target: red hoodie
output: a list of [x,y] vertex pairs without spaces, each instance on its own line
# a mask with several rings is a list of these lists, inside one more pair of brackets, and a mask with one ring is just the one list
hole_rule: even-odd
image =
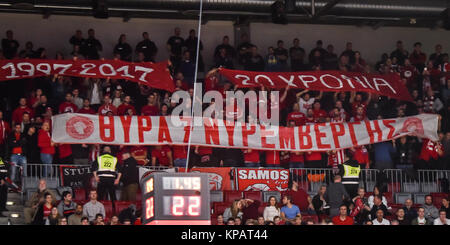
[[51,154],[51,155],[55,154],[55,149],[52,145],[51,147],[51,138],[50,133],[41,129],[38,134],[38,146],[39,146],[41,151],[39,152],[46,154]]

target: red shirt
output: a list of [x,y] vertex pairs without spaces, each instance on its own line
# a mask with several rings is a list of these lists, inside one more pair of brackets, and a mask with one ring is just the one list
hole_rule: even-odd
[[321,118],[326,118],[328,114],[327,113],[327,112],[321,109],[317,110],[313,110],[313,114],[314,112],[313,117],[317,120],[319,120]]
[[128,110],[131,109],[133,113],[132,115],[136,115],[136,110],[134,106],[127,104],[129,105],[123,104],[121,104],[117,109],[117,115],[122,116],[122,115],[126,115]]
[[87,114],[92,114],[92,115],[96,114],[95,110],[94,110],[91,108],[84,108],[84,107],[80,109],[79,108],[78,113]]
[[322,158],[321,152],[307,152],[303,155],[305,155],[305,160],[308,161],[314,161],[321,160]]
[[369,162],[369,154],[365,146],[361,146],[359,147],[355,147],[355,150],[353,158],[360,164],[368,164]]
[[244,157],[244,162],[247,163],[258,163],[260,162],[260,158],[259,151],[257,150],[251,150],[251,152],[250,153],[248,149],[244,149],[243,151]]
[[343,164],[344,160],[344,150],[336,150],[336,152],[331,152],[328,156],[328,166],[330,166],[337,169],[338,165]]
[[51,209],[54,207],[52,206],[49,208],[47,208],[47,207],[44,203],[43,208],[43,215],[45,219],[46,217],[50,216],[51,212]]
[[317,118],[313,117],[314,118],[310,118],[306,117],[305,120],[305,124],[313,124],[318,122]]
[[31,108],[25,106],[24,108],[20,107],[16,108],[13,112],[12,119],[15,123],[21,123],[22,121],[23,114],[26,112],[30,114],[30,118],[34,118],[33,111]]
[[38,147],[40,147],[40,152],[45,154],[49,154],[53,155],[55,152],[55,150],[53,146],[51,146],[51,138],[50,133],[41,129],[38,134]]
[[290,162],[299,163],[303,163],[305,158],[304,155],[305,154],[298,154],[297,156],[296,152],[290,152]]
[[[12,149],[12,154],[20,154],[24,153],[22,151],[22,147],[16,147]],[[15,133],[14,136],[15,136],[15,140],[18,141],[19,141],[21,137],[21,133]]]
[[218,90],[218,83],[219,81],[217,77],[215,76],[212,76],[205,78],[204,82],[205,86],[205,92],[207,92],[213,90]]
[[70,102],[64,102],[60,104],[59,108],[59,112],[60,114],[65,113],[74,113],[78,111],[78,107],[74,104]]
[[153,149],[151,153],[152,155],[152,157],[154,157],[157,159],[160,166],[169,166],[170,162],[169,163],[168,153],[172,151],[171,150],[169,146],[162,146],[161,149]]
[[271,165],[280,165],[280,155],[278,151],[275,151],[271,150],[269,151],[265,151],[266,155],[266,164]]
[[159,114],[159,110],[157,106],[153,105],[146,105],[142,107],[141,111],[141,115],[148,116],[158,116]]
[[200,146],[198,149],[198,153],[200,156],[211,155],[212,153],[212,148],[210,147],[204,147]]
[[114,114],[112,115],[117,115],[117,109],[114,105],[110,104],[105,104],[101,106],[100,106],[98,110],[98,114],[103,116],[107,115],[108,112],[112,112]]
[[309,204],[308,199],[308,195],[303,189],[299,188],[298,189],[297,191],[289,190],[285,192],[286,194],[292,197],[292,203],[298,206],[301,211],[306,211],[308,208]]
[[416,65],[421,64],[425,64],[427,58],[426,54],[422,53],[422,52],[420,53],[412,52],[409,58],[411,64]]
[[351,106],[352,108],[352,115],[354,116],[358,114],[356,112],[358,107],[363,107],[364,114],[363,112],[364,118],[366,113],[367,108],[367,104],[366,102],[354,101]]
[[187,146],[181,146],[175,145],[172,147],[173,153],[173,158],[176,159],[187,159]]
[[428,139],[425,139],[423,142],[422,151],[421,149],[420,159],[422,159],[429,162],[430,158],[435,159],[435,160],[439,158],[439,154],[438,152],[439,150],[443,151],[442,146],[442,144],[438,142],[434,142]]
[[10,132],[10,128],[8,123],[2,120],[0,120],[0,145],[4,143],[5,143],[7,136]]
[[58,148],[59,150],[59,157],[61,158],[65,158],[70,156],[71,154],[72,156],[72,152],[71,145],[69,144],[61,144],[61,146],[60,144]]
[[337,216],[333,217],[332,221],[334,225],[353,225],[354,223],[353,219],[351,217],[347,216],[346,216],[345,220],[342,221],[340,217],[341,216]]
[[145,159],[147,159],[148,152],[146,146],[135,146],[130,149],[130,155],[131,153],[136,160],[139,165],[144,165],[146,164]]
[[287,118],[287,122],[292,121],[296,122],[295,123],[295,126],[301,126],[305,124],[306,115],[301,112],[292,112],[288,114]]

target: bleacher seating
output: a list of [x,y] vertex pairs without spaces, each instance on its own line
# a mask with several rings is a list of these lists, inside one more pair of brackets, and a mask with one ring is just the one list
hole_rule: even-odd
[[404,204],[407,199],[412,199],[412,194],[410,193],[396,193],[395,195],[395,199],[396,203],[400,204]]
[[79,201],[87,199],[86,198],[86,193],[85,189],[81,188],[77,188],[75,189],[74,190],[74,198],[72,198],[76,201]]
[[427,193],[416,193],[413,195],[414,199],[414,203],[419,204],[421,205],[425,203],[425,195],[426,197]]
[[242,192],[240,191],[224,191],[224,202],[228,203],[232,203],[234,200],[241,199],[242,197]]
[[432,195],[433,200],[433,204],[437,207],[441,207],[442,203],[442,199],[445,197],[446,198],[448,198],[449,194],[447,193],[430,193],[431,197]]
[[276,198],[277,202],[280,202],[281,200],[281,193],[276,191],[264,191],[263,194],[263,202],[267,203],[268,202],[270,197],[273,196]]
[[115,210],[113,209],[112,202],[110,201],[104,200],[106,201],[102,201],[100,202],[104,205],[105,211],[105,213],[106,217],[110,217],[115,214],[114,213]]
[[216,202],[223,202],[224,200],[223,195],[224,195],[222,191],[210,191],[210,201],[211,203]]
[[230,203],[222,202],[218,203],[213,203],[213,210],[214,215],[218,215],[223,214],[226,208],[230,207]]
[[263,201],[262,199],[262,195],[260,191],[245,191],[247,192],[243,192],[243,198],[248,199],[257,200],[261,202]]
[[400,192],[401,190],[401,184],[398,182],[392,182],[388,184],[388,192]]

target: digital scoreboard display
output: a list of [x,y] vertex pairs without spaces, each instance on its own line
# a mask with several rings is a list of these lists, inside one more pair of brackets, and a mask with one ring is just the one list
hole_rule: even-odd
[[200,173],[173,173],[155,172],[143,179],[141,183],[143,192],[143,212],[142,223],[146,225],[210,225],[210,209],[208,175]]

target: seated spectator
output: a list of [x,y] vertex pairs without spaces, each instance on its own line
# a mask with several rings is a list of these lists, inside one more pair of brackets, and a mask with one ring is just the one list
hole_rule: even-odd
[[233,225],[234,223],[234,218],[238,217],[242,217],[243,214],[242,209],[242,202],[239,200],[234,200],[230,208],[225,209],[225,210],[223,214],[224,220],[227,220],[227,224],[229,220],[231,217],[233,220]]
[[59,220],[63,217],[58,211],[58,209],[57,207],[53,207],[51,210],[51,213],[47,218],[45,222],[45,225],[58,225]]
[[112,215],[110,222],[108,222],[108,225],[120,225],[118,217],[115,215],[113,217]]
[[426,219],[431,223],[436,219],[439,217],[439,210],[434,206],[432,197],[431,195],[427,195],[425,198],[425,203],[422,207],[424,208],[425,216]]
[[31,223],[39,205],[43,202],[44,198],[44,194],[49,193],[51,194],[52,198],[52,200],[56,200],[56,196],[54,192],[52,190],[48,189],[47,190],[46,180],[44,179],[40,179],[42,180],[39,180],[38,190],[34,193],[32,195],[25,205],[24,212],[24,214],[25,224],[29,224]]
[[446,211],[446,218],[449,219],[450,219],[450,205],[449,205],[450,203],[447,197],[443,197],[442,200],[442,205],[440,209],[440,211]]
[[104,215],[100,213],[99,213],[95,215],[95,219],[92,222],[93,225],[105,225],[104,220]]
[[363,187],[359,187],[358,190],[358,195],[354,198],[352,200],[353,204],[354,202],[354,207],[350,215],[351,216],[355,218],[355,223],[358,224],[363,224],[369,219],[368,215],[369,215],[371,210],[368,203],[367,199],[365,196],[365,190]]
[[391,223],[391,225],[400,225],[399,221],[397,220],[392,220]]
[[[52,196],[53,195],[48,192],[46,192],[43,197],[43,198],[40,202],[36,212],[33,219],[33,225],[45,225],[47,221],[48,218],[52,212],[52,210],[55,204],[54,200]],[[56,211],[57,213],[57,208]]]
[[68,217],[68,225],[81,225],[82,219],[82,218],[87,217],[83,215],[83,206],[81,204],[77,204],[74,213]]
[[370,213],[371,219],[373,219],[378,216],[377,215],[378,210],[382,210],[383,211],[383,215],[387,215],[388,214],[388,210],[387,208],[382,202],[381,196],[377,195],[375,195],[374,199],[374,203],[371,209]]
[[281,217],[275,216],[273,221],[274,225],[283,225],[285,224],[284,220],[281,219]]
[[14,125],[17,123],[21,123],[22,121],[23,114],[26,112],[29,113],[31,118],[33,118],[33,110],[27,106],[27,102],[26,98],[20,98],[19,103],[19,107],[18,107],[13,111],[12,118],[12,125]]
[[265,221],[273,221],[274,217],[282,215],[280,213],[280,208],[277,207],[277,201],[275,197],[274,196],[270,196],[269,199],[268,206],[265,207],[263,212],[263,216]]
[[235,225],[235,219],[230,217],[227,221],[227,224],[225,225]]
[[157,161],[158,162],[158,166],[166,166],[170,168],[174,167],[173,166],[173,161],[172,152],[169,146],[165,145],[164,146],[158,145],[152,150],[151,154],[152,156],[152,166],[156,166]]
[[385,219],[384,218],[384,211],[382,209],[378,209],[376,212],[376,219],[375,219],[372,221],[373,225],[390,225],[390,224],[389,220]]
[[154,94],[150,94],[147,98],[148,103],[146,105],[141,108],[141,115],[146,116],[157,116],[159,113],[159,109],[156,96]]
[[353,218],[347,215],[347,206],[343,204],[343,205],[340,206],[339,211],[339,215],[334,217],[333,217],[332,221],[334,225],[353,225],[354,223]]
[[127,219],[131,221],[131,223],[134,223],[137,217],[136,216],[136,205],[134,204],[130,204],[127,208],[121,211],[118,216],[120,223],[125,223],[123,222]]
[[136,161],[127,151],[122,154],[123,163],[122,174],[121,180],[123,184],[121,196],[121,201],[136,201],[136,197],[137,191],[139,187],[139,169]]
[[104,218],[105,214],[105,210],[104,205],[100,202],[97,201],[97,196],[98,198],[97,191],[98,190],[91,190],[89,194],[90,201],[83,206],[83,215],[87,216],[90,222],[94,221],[96,219],[96,215],[98,214],[102,214]]
[[68,225],[68,222],[67,218],[63,217],[61,217],[58,221],[58,225]]
[[418,213],[416,209],[412,207],[413,203],[413,201],[409,198],[405,200],[405,206],[401,208],[404,210],[405,214],[405,219],[407,219],[411,221],[415,219],[416,218]]
[[218,215],[217,218],[216,225],[225,225],[224,220],[224,219],[223,215]]
[[450,219],[446,218],[446,211],[442,210],[440,211],[439,212],[439,218],[436,218],[433,223],[435,225],[450,225]]
[[291,224],[296,225],[302,225],[302,217],[300,213],[299,215],[298,215],[294,218],[294,222]]
[[88,217],[85,217],[81,218],[81,225],[90,225],[90,223]]
[[383,197],[381,192],[380,194],[379,187],[377,186],[375,186],[373,190],[373,194],[369,196],[368,201],[369,207],[372,208],[374,204],[374,197],[378,195],[381,196],[382,200],[382,202],[387,208],[388,206],[387,200],[384,196]]
[[407,218],[406,218],[404,209],[398,209],[396,213],[398,223],[400,224],[398,225],[411,225],[411,221]]
[[82,106],[77,112],[77,113],[88,114],[92,114],[92,115],[96,114],[96,111],[92,108],[91,108],[89,99],[84,99],[83,102]]
[[259,216],[258,209],[261,204],[262,203],[258,200],[247,199],[243,199],[241,200],[242,204],[242,213],[243,211],[242,219],[244,223],[248,220],[250,219],[252,220],[256,220],[258,217]]
[[237,225],[242,225],[242,218],[240,217],[236,217],[234,220],[234,224]]
[[411,225],[432,225],[433,223],[434,222],[430,222],[427,218],[426,220],[425,213],[425,209],[421,207],[420,207],[417,212],[417,217],[415,218],[411,221]]
[[294,204],[290,203],[292,202],[292,200],[291,196],[287,195],[283,197],[282,201],[284,206],[282,207],[280,211],[282,220],[287,223],[291,223],[294,222],[294,218],[298,215],[296,214],[300,214],[300,210],[298,206]]
[[149,161],[150,157],[148,153],[148,149],[147,146],[142,145],[139,145],[131,147],[130,152],[131,156],[136,160],[138,165],[143,166],[147,165]]
[[325,198],[325,194],[327,187],[326,185],[321,185],[317,194],[313,197],[312,202],[315,212],[319,217],[319,219],[322,219],[323,216],[325,216],[329,215],[329,206],[328,206]]
[[260,152],[259,150],[251,149],[244,149],[242,150],[244,157],[244,161],[245,167],[249,168],[253,168],[260,167]]
[[67,218],[73,214],[74,214],[76,209],[77,205],[73,200],[72,202],[72,194],[68,191],[64,191],[62,197],[63,195],[63,200],[59,203],[58,208],[57,206],[59,214]]
[[257,225],[265,225],[266,221],[265,223],[265,218],[263,216],[259,216],[257,220]]

